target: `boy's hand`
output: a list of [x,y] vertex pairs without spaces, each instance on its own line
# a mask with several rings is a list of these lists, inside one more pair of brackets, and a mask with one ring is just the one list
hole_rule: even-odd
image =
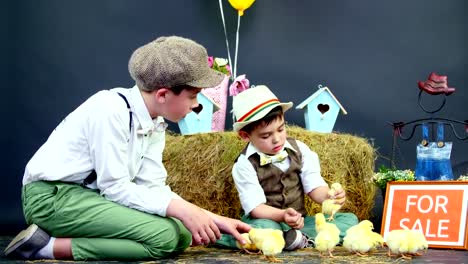
[[346,200],[346,195],[344,190],[342,189],[341,189],[337,191],[336,192],[333,198],[335,199],[335,204],[342,205],[343,205]]
[[290,226],[291,228],[298,229],[302,229],[304,226],[304,219],[301,214],[294,209],[292,208],[287,208],[284,214],[284,222]]
[[230,234],[238,241],[243,245],[247,243],[247,242],[241,235],[241,233],[246,233],[250,231],[251,227],[251,226],[239,220],[213,214],[214,216],[214,220],[219,229],[225,233]]
[[215,242],[220,238],[221,234],[217,226],[210,216],[206,213],[200,208],[184,200],[180,199],[173,199],[170,203],[166,213],[167,213],[167,216],[171,216],[176,218],[180,220],[184,225],[192,234],[192,241],[193,245],[204,245]]

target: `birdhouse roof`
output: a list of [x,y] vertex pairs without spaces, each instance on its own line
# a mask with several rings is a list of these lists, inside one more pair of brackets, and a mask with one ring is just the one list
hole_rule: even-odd
[[316,98],[322,93],[324,92],[328,92],[333,99],[338,105],[340,108],[343,114],[347,115],[347,111],[344,108],[336,98],[333,94],[328,87],[321,87],[323,88],[319,88],[315,93],[310,96],[305,100],[299,104],[296,108],[297,109],[302,109],[306,106]]
[[219,110],[220,108],[221,110],[221,106],[215,102],[207,95],[203,93],[203,89],[200,93],[206,98],[207,98],[207,100],[213,104],[213,113]]

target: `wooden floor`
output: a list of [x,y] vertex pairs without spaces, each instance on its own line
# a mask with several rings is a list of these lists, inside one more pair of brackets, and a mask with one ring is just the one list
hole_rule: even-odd
[[[337,247],[334,252],[335,258],[324,257],[320,257],[318,251],[311,249],[307,249],[281,253],[277,258],[284,263],[333,263],[337,264],[346,263],[418,263],[443,264],[448,263],[461,264],[463,263],[468,264],[468,251],[462,250],[452,250],[430,249],[422,256],[414,257],[410,260],[399,259],[398,257],[388,257],[385,249],[381,249],[366,257],[362,257],[351,255],[341,247]],[[188,249],[182,254],[175,258],[152,261],[133,262],[136,263],[149,264],[166,263],[182,263],[186,264],[197,263],[269,263],[259,255],[252,255],[241,253],[235,250],[222,249],[218,248],[192,247]],[[5,263],[31,263],[31,261],[22,261],[7,259],[2,255],[0,258],[0,262]],[[0,248],[3,250],[10,241],[12,237],[0,237]],[[101,261],[99,262],[85,262],[88,263],[118,263],[115,261]],[[69,261],[65,262],[55,261],[47,261],[47,263],[74,263]],[[39,263],[45,261],[34,261],[34,263]]]

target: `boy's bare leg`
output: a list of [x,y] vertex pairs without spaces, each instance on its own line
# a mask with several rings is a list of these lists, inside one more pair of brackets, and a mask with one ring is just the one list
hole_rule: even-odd
[[55,259],[63,259],[67,260],[69,259],[73,259],[72,251],[71,246],[71,238],[56,238],[56,239],[53,246],[53,254]]

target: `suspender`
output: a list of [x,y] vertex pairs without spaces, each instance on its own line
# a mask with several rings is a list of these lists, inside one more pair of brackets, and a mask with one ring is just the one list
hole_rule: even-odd
[[[131,133],[132,121],[132,113],[130,105],[126,97],[122,94],[118,92],[116,93],[125,101],[127,108],[129,112],[129,130]],[[82,185],[85,186],[92,183],[97,180],[97,175],[95,170],[93,170],[87,177],[83,182]]]
[[124,95],[118,92],[117,92],[120,97],[124,100],[127,106],[127,108],[129,112],[129,131],[131,131],[132,121],[132,113],[130,105],[128,101]]
[[[440,148],[445,146],[444,139],[444,124],[442,123],[437,123],[437,133],[436,138],[437,142],[437,146],[440,147]],[[428,146],[429,142],[429,128],[427,123],[423,123],[422,126],[422,138],[421,145],[425,147]]]
[[97,180],[97,175],[95,170],[92,170],[92,171],[85,179],[82,184],[82,186],[85,186],[92,183]]

